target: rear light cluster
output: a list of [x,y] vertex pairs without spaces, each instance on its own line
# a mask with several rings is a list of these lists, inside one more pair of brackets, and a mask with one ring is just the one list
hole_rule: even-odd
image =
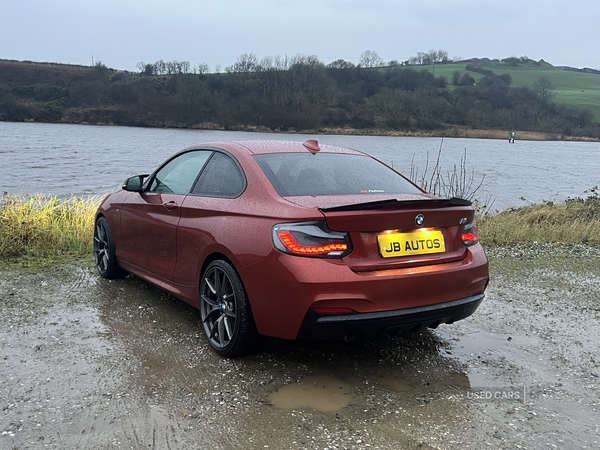
[[328,229],[324,222],[310,222],[279,224],[273,227],[272,237],[275,247],[279,250],[285,253],[301,256],[333,258],[340,258],[349,254],[352,250],[351,242],[347,233],[337,232]]
[[479,231],[477,227],[477,223],[475,219],[471,223],[467,224],[463,227],[462,237],[462,241],[465,246],[471,246],[477,244],[479,241],[480,236],[479,235]]

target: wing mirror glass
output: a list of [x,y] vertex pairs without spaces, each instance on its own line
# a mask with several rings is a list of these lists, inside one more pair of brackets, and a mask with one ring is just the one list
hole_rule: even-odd
[[130,177],[126,179],[122,186],[123,190],[134,192],[143,192],[143,186],[145,178],[148,177],[148,173],[143,175],[138,175]]

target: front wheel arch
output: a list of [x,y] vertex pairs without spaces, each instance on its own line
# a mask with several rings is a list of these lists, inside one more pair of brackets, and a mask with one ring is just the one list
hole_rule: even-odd
[[93,241],[94,255],[94,260],[99,274],[104,278],[111,279],[122,278],[126,276],[127,272],[120,267],[116,258],[116,245],[108,222],[104,216],[99,216],[94,225],[94,237]]

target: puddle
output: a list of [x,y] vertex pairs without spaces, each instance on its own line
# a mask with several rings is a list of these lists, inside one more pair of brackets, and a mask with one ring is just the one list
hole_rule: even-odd
[[406,378],[389,375],[382,375],[381,382],[386,388],[396,392],[413,392],[420,388],[420,384],[415,381]]
[[470,378],[467,374],[458,372],[448,372],[450,373],[437,374],[429,378],[429,381],[423,382],[413,375],[407,374],[398,375],[388,374],[382,374],[380,380],[383,386],[388,389],[396,392],[407,393],[414,393],[424,390],[428,387],[431,389],[442,389],[446,388],[467,389],[471,388],[471,383]]
[[296,409],[311,408],[319,411],[326,412],[337,411],[349,405],[352,398],[351,385],[331,376],[321,375],[310,375],[305,377],[298,383],[286,385],[269,395],[269,403],[277,408],[286,409]]
[[[514,330],[507,334],[478,330],[462,334],[455,342],[452,355],[469,366],[468,375],[471,387],[479,387],[494,386],[498,384],[498,376],[505,375],[511,378],[510,373],[514,376],[517,372],[535,374],[539,382],[544,375],[547,356],[545,349],[548,345],[542,338],[534,336],[527,336]],[[551,374],[547,381],[554,381],[555,375]],[[494,369],[494,374],[490,373],[490,369]]]

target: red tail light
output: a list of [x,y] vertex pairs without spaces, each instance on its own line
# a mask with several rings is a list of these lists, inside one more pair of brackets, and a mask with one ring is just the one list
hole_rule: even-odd
[[278,232],[278,237],[288,250],[289,250],[293,253],[301,254],[320,255],[326,255],[335,252],[344,252],[348,249],[348,245],[345,243],[338,243],[332,242],[321,245],[302,245],[297,241],[291,231],[283,230]]
[[349,237],[347,233],[335,232],[328,229],[324,222],[305,222],[301,223],[279,224],[274,227],[272,235],[274,244],[277,249],[286,253],[301,256],[323,257],[338,258],[345,256],[351,252],[351,245]]
[[474,245],[478,243],[480,238],[479,232],[475,218],[471,223],[467,224],[463,227],[462,238],[463,244],[466,246],[470,246]]

